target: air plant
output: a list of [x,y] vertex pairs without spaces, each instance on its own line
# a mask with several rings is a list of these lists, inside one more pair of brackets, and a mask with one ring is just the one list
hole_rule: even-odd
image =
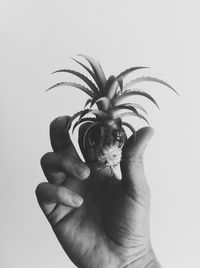
[[84,109],[74,114],[66,127],[67,132],[72,125],[72,121],[77,120],[74,124],[72,130],[81,125],[84,125],[84,132],[81,136],[81,141],[82,147],[85,151],[89,151],[95,164],[100,168],[110,167],[112,169],[120,163],[122,154],[122,148],[127,139],[126,129],[129,129],[136,138],[134,127],[124,120],[128,116],[135,116],[147,122],[146,116],[147,112],[141,105],[131,102],[126,102],[124,101],[138,95],[146,98],[159,107],[154,98],[146,92],[135,88],[138,83],[149,81],[159,83],[169,88],[178,94],[176,90],[163,80],[148,76],[138,77],[125,84],[124,83],[124,79],[130,74],[140,69],[144,69],[148,67],[132,67],[122,72],[116,76],[113,75],[108,78],[106,78],[105,74],[101,67],[100,63],[91,57],[84,55],[79,55],[82,57],[90,64],[88,66],[74,58],[73,60],[84,68],[91,77],[90,79],[83,74],[77,71],[69,69],[61,69],[52,73],[70,73],[81,79],[86,84],[84,85],[73,82],[61,82],[51,86],[48,90],[63,86],[68,86],[77,88],[86,93],[89,97],[85,104]]

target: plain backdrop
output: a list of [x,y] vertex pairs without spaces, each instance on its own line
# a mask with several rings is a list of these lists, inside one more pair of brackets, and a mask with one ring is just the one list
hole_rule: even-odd
[[[71,88],[59,88],[45,94],[45,89],[58,82],[66,80],[76,81],[72,75],[51,75],[52,71],[61,68],[81,69],[70,59],[82,52],[100,60],[101,64],[107,75],[116,74],[131,66],[150,66],[148,70],[138,71],[137,76],[149,75],[161,78],[169,83],[179,91],[181,98],[176,95],[166,87],[151,83],[141,83],[139,87],[153,95],[160,105],[160,111],[152,104],[142,98],[136,100],[145,106],[149,113],[149,121],[156,132],[145,153],[145,168],[152,194],[151,211],[151,239],[156,255],[164,268],[176,268],[200,267],[199,253],[200,227],[199,205],[200,201],[199,151],[200,147],[199,137],[200,127],[199,120],[200,108],[199,104],[200,94],[200,35],[199,26],[200,2],[196,0],[140,1],[129,0],[101,1],[90,0],[78,1],[51,1],[9,0],[0,2],[0,115],[1,120],[0,143],[0,175],[0,268],[70,268],[74,267],[57,241],[47,221],[38,206],[34,192],[37,184],[45,179],[40,167],[40,158],[46,152],[51,150],[49,139],[49,124],[55,117],[67,114],[71,115],[82,108],[87,98],[83,93]],[[137,122],[137,128],[143,126],[143,122]],[[72,138],[76,140],[76,135]]]

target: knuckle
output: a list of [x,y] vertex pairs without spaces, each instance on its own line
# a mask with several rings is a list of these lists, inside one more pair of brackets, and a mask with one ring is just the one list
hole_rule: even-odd
[[81,175],[81,174],[83,170],[81,161],[80,161],[73,159],[72,160],[72,165],[75,172],[79,175]]
[[143,156],[140,154],[136,155],[134,155],[130,161],[134,163],[134,164],[138,164],[139,166],[139,164],[143,165]]
[[135,191],[135,195],[137,200],[141,200],[146,204],[148,205],[150,203],[151,195],[150,189],[148,184],[144,185],[142,188],[138,188],[136,187]]
[[68,171],[70,164],[68,164],[72,161],[71,160],[68,156],[64,155],[66,156],[61,156],[60,161],[60,165],[62,170],[64,171]]
[[58,200],[63,201],[66,197],[66,191],[64,187],[57,187],[56,191],[56,195],[58,199]]
[[88,177],[90,173],[90,172],[89,168],[81,161],[74,161],[74,169],[76,172],[77,176],[83,178],[83,179]]
[[88,168],[86,164],[84,164],[81,160],[77,159],[74,157],[70,155],[68,155],[64,154],[66,155],[61,155],[59,162],[60,168],[64,173],[68,173],[78,178],[83,178],[83,179],[88,177],[90,173],[90,169]]

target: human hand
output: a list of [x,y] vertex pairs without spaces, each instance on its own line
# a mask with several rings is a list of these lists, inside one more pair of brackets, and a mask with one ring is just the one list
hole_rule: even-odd
[[[149,127],[141,128],[136,135],[136,143],[131,136],[124,146],[121,164],[122,179],[120,180],[107,169],[101,170],[96,170],[86,161],[87,165],[82,162],[75,149],[68,134],[65,133],[65,127],[69,117],[56,118],[51,124],[50,129],[50,135],[53,151],[44,155],[41,160],[41,164],[45,175],[48,181],[38,185],[36,192],[39,204],[50,223],[58,239],[66,253],[76,266],[82,268],[136,268],[155,268],[159,267],[152,250],[150,241],[149,228],[149,219],[150,191],[144,174],[143,157],[144,151],[147,144],[153,134],[153,129]],[[83,152],[86,160],[89,157]]]

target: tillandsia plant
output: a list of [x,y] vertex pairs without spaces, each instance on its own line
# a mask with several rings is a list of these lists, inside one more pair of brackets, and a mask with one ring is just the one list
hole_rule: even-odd
[[77,88],[83,91],[90,97],[85,104],[84,109],[74,114],[66,127],[67,132],[75,119],[77,120],[73,126],[72,132],[77,126],[84,125],[84,132],[80,140],[83,150],[89,151],[91,157],[96,165],[100,168],[110,167],[112,169],[120,163],[122,154],[122,148],[127,139],[126,128],[129,129],[136,138],[134,127],[124,120],[128,116],[134,116],[139,118],[148,122],[145,116],[147,112],[140,104],[124,101],[137,95],[145,97],[159,107],[154,98],[146,92],[135,88],[138,83],[148,81],[159,83],[169,88],[178,94],[176,90],[167,83],[162,80],[153,77],[145,76],[136,78],[125,84],[124,83],[124,79],[130,74],[140,69],[149,68],[147,67],[132,67],[122,72],[116,76],[112,75],[108,79],[101,67],[100,63],[91,57],[84,55],[79,55],[87,61],[90,67],[75,59],[72,59],[84,68],[92,78],[89,78],[81,73],[70,69],[61,69],[52,73],[70,73],[80,78],[85,84],[85,85],[72,82],[61,82],[51,86],[48,90],[62,86],[68,86]]

